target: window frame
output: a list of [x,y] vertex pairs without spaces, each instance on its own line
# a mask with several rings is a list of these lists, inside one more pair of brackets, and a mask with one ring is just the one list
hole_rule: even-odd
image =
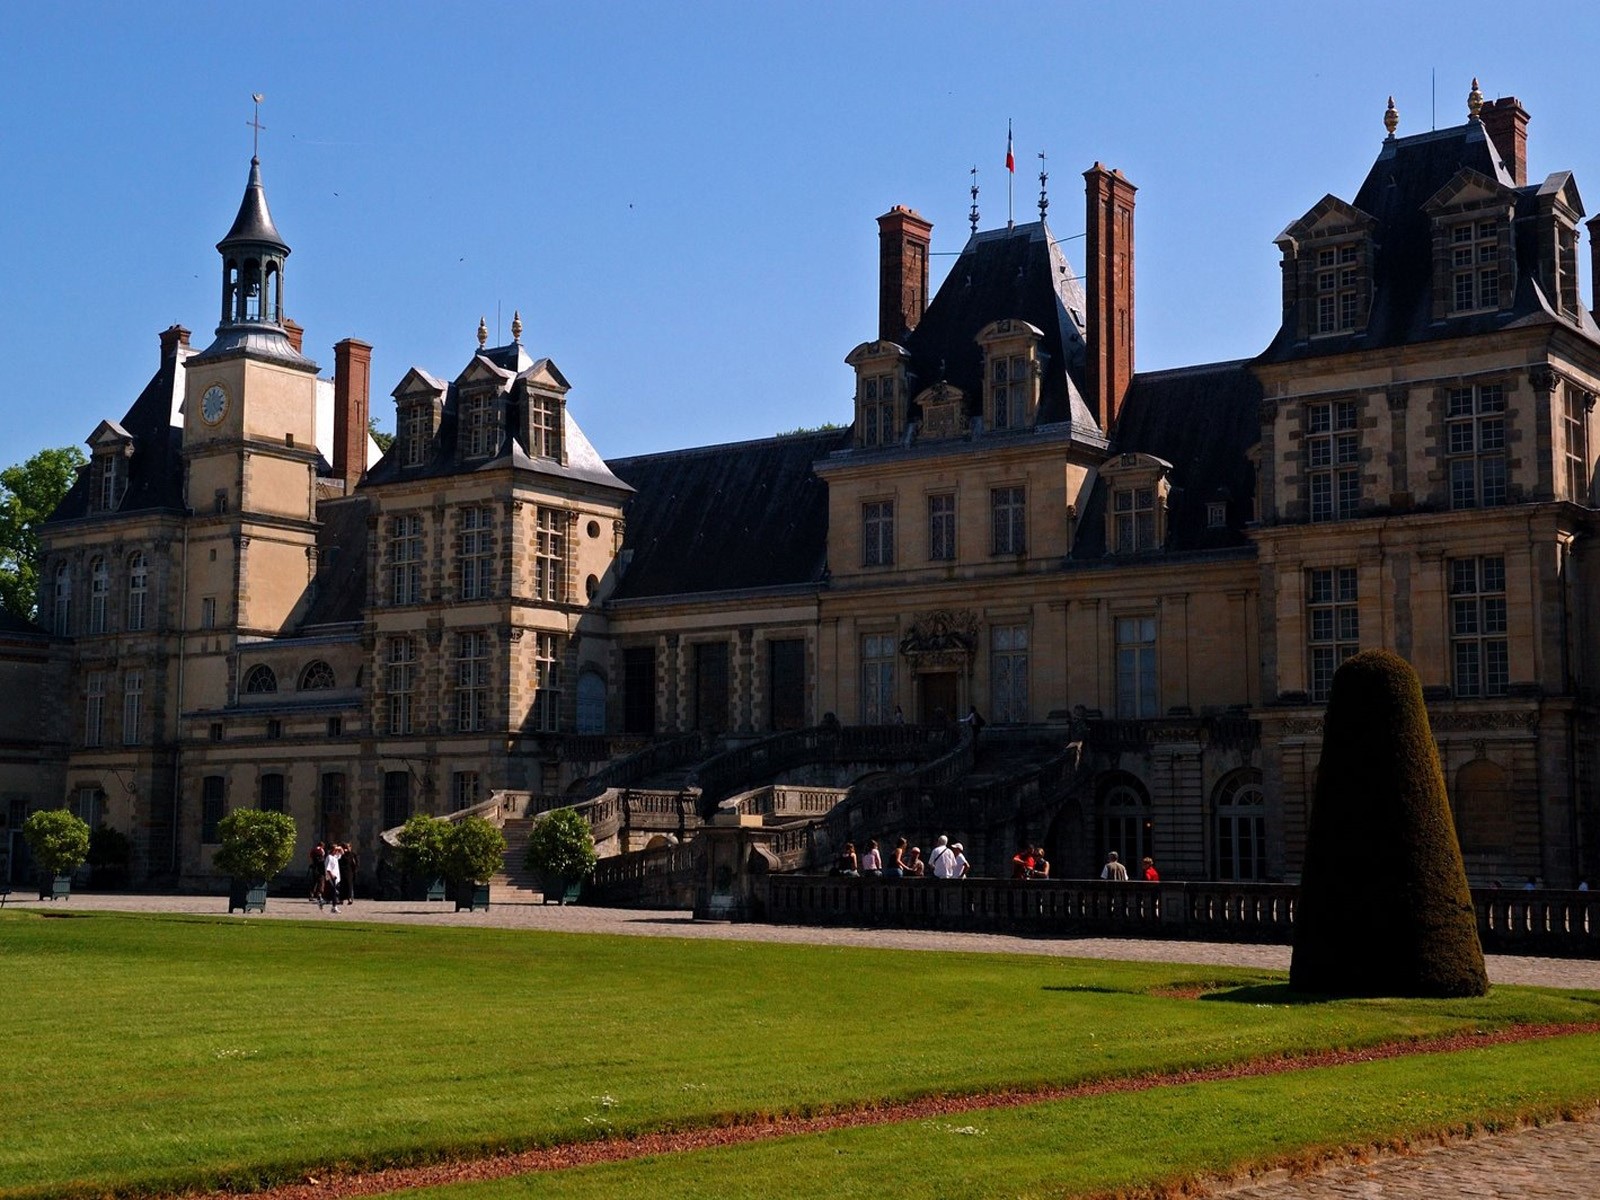
[[861,506],[862,534],[862,567],[891,567],[895,565],[895,503],[893,497],[863,501]]
[[1504,555],[1487,555],[1448,560],[1449,627],[1452,691],[1455,696],[1465,698],[1505,697],[1509,688],[1509,625],[1506,565]]

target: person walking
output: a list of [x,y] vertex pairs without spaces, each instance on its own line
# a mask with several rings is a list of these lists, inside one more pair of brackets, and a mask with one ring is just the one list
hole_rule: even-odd
[[1128,882],[1128,875],[1126,867],[1119,860],[1117,851],[1110,851],[1100,876],[1102,880],[1118,882]]
[[336,844],[328,849],[324,865],[324,883],[326,895],[331,904],[331,913],[339,914],[340,864],[339,846]]
[[326,851],[324,842],[318,841],[310,851],[308,873],[308,899],[317,903],[321,908],[324,886]]
[[341,848],[340,867],[342,901],[347,905],[353,903],[355,879],[359,864],[357,855],[351,843],[343,843]]

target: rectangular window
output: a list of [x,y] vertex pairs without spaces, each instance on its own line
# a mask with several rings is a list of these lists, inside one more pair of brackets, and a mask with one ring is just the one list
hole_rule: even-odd
[[1030,360],[1026,355],[996,356],[990,360],[990,390],[988,410],[992,428],[997,430],[1020,428],[1025,424],[1027,402],[1031,391]]
[[143,671],[129,671],[124,674],[122,725],[122,740],[124,745],[138,745],[141,739],[142,702],[143,696]]
[[216,599],[208,596],[201,599],[201,629],[210,629],[216,627]]
[[413,693],[416,669],[414,644],[410,638],[389,638],[387,657],[387,694],[389,709],[389,734],[394,735],[407,735],[413,732]]
[[1451,636],[1454,692],[1461,697],[1505,695],[1509,680],[1508,629],[1505,562],[1502,556],[1450,560]]
[[411,605],[422,601],[423,558],[423,519],[421,514],[407,514],[391,518],[389,551],[391,580],[390,599],[393,605]]
[[1003,487],[991,489],[992,537],[994,554],[1023,554],[1026,550],[1026,506],[1025,487]]
[[886,566],[894,564],[894,510],[893,501],[886,500],[864,503],[862,510],[863,566]]
[[1313,700],[1322,701],[1327,699],[1333,675],[1339,664],[1357,652],[1359,645],[1359,623],[1357,601],[1357,573],[1354,567],[1311,569],[1308,573],[1307,628],[1309,690]]
[[489,456],[496,448],[494,421],[495,411],[495,397],[490,394],[481,394],[461,399],[462,453],[466,458],[480,458]]
[[148,593],[148,570],[145,556],[141,553],[136,553],[129,562],[129,585],[127,627],[129,631],[142,631],[146,624],[146,609]]
[[561,657],[563,650],[563,640],[556,634],[540,632],[534,635],[535,642],[533,728],[545,732],[558,732],[561,706]]
[[860,419],[862,423],[860,434],[861,445],[868,447],[893,445],[896,437],[896,379],[891,376],[866,378],[861,385]]
[[282,738],[282,724],[281,720],[274,718],[269,718],[266,724],[266,737],[270,740],[277,740]]
[[928,536],[929,556],[930,561],[954,561],[956,557],[956,497],[952,494],[928,496],[929,532]]
[[530,454],[535,457],[541,457],[560,461],[562,452],[562,428],[561,403],[558,398],[529,393]]
[[89,633],[103,633],[108,630],[109,571],[104,559],[96,557],[91,568],[90,600],[89,611]]
[[490,510],[483,507],[469,507],[461,511],[460,549],[458,557],[461,576],[461,599],[474,600],[489,597],[491,588],[492,551]]
[[1157,691],[1156,647],[1156,620],[1153,615],[1116,618],[1117,690],[1117,715],[1121,719],[1153,718],[1159,714]]
[[1500,507],[1507,502],[1507,418],[1504,388],[1499,383],[1449,389],[1446,399],[1445,437],[1451,508]]
[[261,811],[276,812],[285,812],[285,776],[280,773],[265,773],[259,779],[259,807]]
[[327,736],[331,738],[336,738],[342,736],[342,718],[338,716],[332,716],[327,719],[326,728]]
[[346,789],[346,778],[342,773],[331,772],[321,775],[319,788],[320,832],[324,839],[331,837],[333,828],[343,826]]
[[1026,723],[1029,717],[1028,650],[1028,629],[1026,625],[998,625],[991,628],[990,678],[991,682],[991,713],[993,721],[999,723]]
[[406,409],[401,420],[402,466],[416,466],[424,461],[432,433],[432,409],[429,403],[412,404]]
[[104,708],[106,677],[104,672],[93,671],[88,673],[86,680],[86,691],[84,737],[84,746],[92,748],[102,746],[104,734]]
[[479,802],[479,773],[474,771],[459,771],[452,775],[452,800],[453,810],[458,812],[471,807]]
[[729,643],[720,642],[700,643],[693,647],[694,691],[694,729],[720,733],[729,727]]
[[887,724],[891,722],[894,709],[894,674],[896,643],[893,633],[867,634],[861,638],[861,692],[860,719],[863,724]]
[[806,708],[806,666],[805,641],[799,638],[771,640],[768,644],[768,707],[769,727],[774,730],[800,729],[805,726]]
[[1113,494],[1113,516],[1115,553],[1131,553],[1156,549],[1155,491],[1152,487],[1118,489]]
[[1316,269],[1317,316],[1316,332],[1320,334],[1347,332],[1356,328],[1359,312],[1359,297],[1361,274],[1359,265],[1360,253],[1358,245],[1348,244],[1319,250]]
[[1498,259],[1499,251],[1499,221],[1466,221],[1451,229],[1450,261],[1452,276],[1452,308],[1455,313],[1497,308],[1500,304]]
[[477,732],[486,728],[487,722],[489,672],[488,634],[481,632],[466,632],[456,635],[456,725],[459,732]]
[[1302,452],[1307,484],[1309,516],[1313,522],[1353,517],[1360,503],[1358,410],[1354,400],[1309,405],[1306,410],[1306,431]]
[[83,787],[74,791],[69,807],[71,812],[93,830],[99,827],[103,820],[104,794],[98,787]]
[[211,845],[219,842],[218,826],[224,814],[224,777],[215,775],[204,776],[202,783],[201,820],[201,840],[203,844]]
[[623,692],[624,732],[630,734],[654,734],[655,729],[656,681],[656,653],[653,646],[626,648],[623,652]]
[[566,538],[567,514],[562,510],[540,507],[536,511],[534,579],[535,598],[542,601],[560,603],[566,600]]
[[411,815],[411,777],[409,771],[387,771],[384,776],[383,793],[383,820],[385,829],[392,829],[405,824]]
[[1566,383],[1563,394],[1563,423],[1564,427],[1567,485],[1567,498],[1574,503],[1587,506],[1590,501],[1590,482],[1588,460],[1587,437],[1588,402],[1584,394],[1575,384]]

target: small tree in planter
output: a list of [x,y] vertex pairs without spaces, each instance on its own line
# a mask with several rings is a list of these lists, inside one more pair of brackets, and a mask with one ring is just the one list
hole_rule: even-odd
[[525,861],[526,866],[542,878],[544,899],[558,898],[563,905],[576,900],[582,881],[593,872],[596,861],[592,832],[588,821],[571,807],[555,810],[543,816],[530,832]]
[[90,830],[86,823],[66,809],[51,809],[34,812],[23,824],[22,832],[31,853],[40,870],[40,899],[69,898],[71,874],[86,861],[90,843]]
[[507,843],[501,830],[483,817],[470,816],[452,823],[445,840],[445,863],[447,874],[456,884],[456,910],[489,908],[489,879],[502,869]]
[[396,836],[401,869],[411,885],[421,885],[425,900],[444,900],[444,880],[446,873],[446,844],[450,831],[450,821],[426,814],[417,814],[409,818]]
[[214,859],[217,868],[231,876],[229,910],[264,911],[268,881],[287,867],[294,857],[296,827],[292,818],[285,813],[238,808],[217,823],[221,845]]

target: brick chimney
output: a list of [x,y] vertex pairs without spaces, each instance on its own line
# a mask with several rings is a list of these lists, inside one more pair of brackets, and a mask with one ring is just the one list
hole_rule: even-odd
[[898,205],[878,218],[880,233],[880,304],[879,339],[902,344],[906,336],[921,320],[928,301],[928,257],[932,225],[913,210]]
[[290,318],[285,318],[282,323],[285,334],[291,346],[296,353],[302,353],[304,331],[303,327]]
[[159,334],[161,362],[175,357],[180,348],[188,348],[191,332],[180,325],[173,324]]
[[1118,170],[1109,171],[1097,162],[1086,173],[1087,240],[1086,244],[1088,305],[1086,337],[1088,348],[1088,400],[1109,435],[1134,372],[1134,255],[1133,216],[1135,187]]
[[371,344],[348,337],[335,345],[333,474],[345,481],[347,496],[365,473],[369,418]]
[[1530,117],[1515,97],[1503,97],[1493,101],[1485,102],[1480,111],[1480,119],[1486,132],[1517,187],[1525,186],[1527,182],[1527,127]]

